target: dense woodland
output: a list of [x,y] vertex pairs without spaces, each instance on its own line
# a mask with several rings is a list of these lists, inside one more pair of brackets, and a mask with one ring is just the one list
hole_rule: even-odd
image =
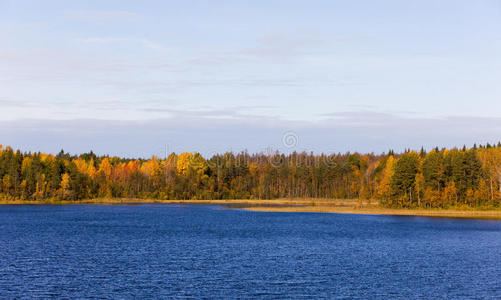
[[245,199],[302,198],[337,198],[368,199],[387,207],[499,207],[501,202],[501,144],[494,146],[488,145],[484,146],[449,150],[413,151],[397,154],[391,152],[379,155],[351,153],[327,155],[315,155],[311,153],[271,154],[226,153],[206,158],[197,153],[172,154],[163,160],[156,157],[147,160],[97,156],[91,152],[76,157],[62,151],[56,155],[40,153],[24,153],[0,146],[0,199],[51,200],[75,200],[93,198],[110,198],[115,197],[169,199]]

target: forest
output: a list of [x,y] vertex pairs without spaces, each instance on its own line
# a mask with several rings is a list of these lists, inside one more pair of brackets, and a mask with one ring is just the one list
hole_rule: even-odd
[[0,147],[0,199],[9,200],[15,199],[45,201],[93,199],[98,198],[133,198],[194,200],[201,199],[251,199],[306,198],[365,199],[386,207],[404,208],[501,207],[501,142],[496,145],[474,146],[470,148],[439,149],[414,151],[409,150],[399,154],[390,151],[379,155],[354,153],[336,154],[291,153],[286,155],[278,152],[270,154],[226,153],[205,158],[198,153],[171,154],[166,158],[132,159],[97,155],[91,152],[75,156],[62,151],[56,155],[16,151],[9,147]]

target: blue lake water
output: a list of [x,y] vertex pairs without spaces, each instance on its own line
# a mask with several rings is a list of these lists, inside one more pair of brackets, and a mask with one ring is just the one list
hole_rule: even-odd
[[225,209],[217,206],[189,205],[86,206],[0,206],[0,299],[49,297],[62,298],[168,298],[177,297],[210,298],[486,298],[501,297],[501,222],[495,221],[434,218],[303,213],[267,213]]

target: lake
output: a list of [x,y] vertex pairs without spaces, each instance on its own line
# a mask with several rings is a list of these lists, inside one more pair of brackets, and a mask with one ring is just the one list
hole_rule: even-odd
[[220,206],[154,204],[122,206],[78,205],[72,206],[40,205],[0,206],[0,299],[49,297],[62,298],[171,298],[175,297],[198,298],[478,298],[501,297],[501,221],[438,218],[306,213],[267,213],[228,209]]

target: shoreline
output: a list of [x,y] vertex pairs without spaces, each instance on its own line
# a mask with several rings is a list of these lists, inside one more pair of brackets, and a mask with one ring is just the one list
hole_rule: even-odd
[[307,206],[301,207],[270,207],[249,206],[241,208],[245,210],[264,212],[281,212],[296,213],[300,212],[305,213],[325,213],[348,214],[371,215],[409,216],[422,217],[458,218],[469,219],[501,220],[501,210],[469,210],[447,209],[403,209],[381,208],[354,208],[336,207],[338,208],[328,207]]
[[39,201],[17,200],[0,200],[0,205],[123,205],[146,204],[196,204],[223,205],[231,209],[241,209],[250,211],[265,212],[312,213],[327,213],[350,214],[375,215],[412,216],[478,219],[501,220],[501,209],[432,209],[423,209],[387,208],[378,207],[377,203],[370,204],[363,200],[361,207],[357,199],[281,199],[267,200],[243,199],[221,200],[158,200],[152,199],[118,198],[106,199],[102,199],[90,199],[74,201]]

